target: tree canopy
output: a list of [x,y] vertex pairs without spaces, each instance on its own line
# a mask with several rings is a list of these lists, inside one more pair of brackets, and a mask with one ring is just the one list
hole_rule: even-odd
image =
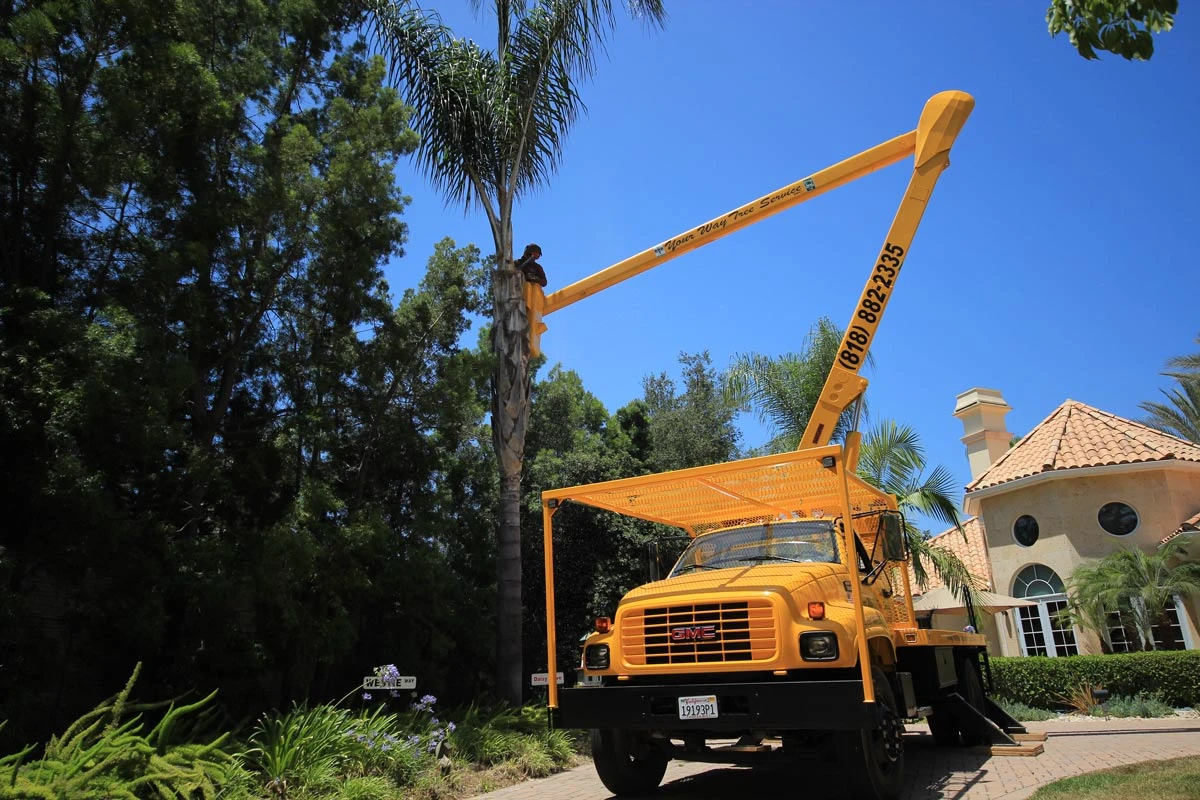
[[1100,58],[1095,51],[1106,51],[1130,60],[1150,60],[1154,51],[1153,34],[1170,31],[1174,24],[1174,16],[1178,11],[1178,0],[1054,0],[1045,15],[1051,36],[1065,33],[1082,58],[1092,60]]

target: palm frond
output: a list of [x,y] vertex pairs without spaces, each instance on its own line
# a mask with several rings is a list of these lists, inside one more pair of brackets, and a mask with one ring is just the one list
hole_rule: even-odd
[[1168,401],[1164,403],[1147,401],[1140,404],[1140,408],[1149,415],[1143,422],[1153,428],[1192,442],[1200,443],[1200,379],[1182,379],[1177,389],[1162,391]]
[[953,474],[943,465],[939,465],[926,479],[910,490],[905,496],[905,505],[948,525],[961,529],[961,520],[955,498],[955,483]]
[[[726,388],[730,399],[745,410],[754,410],[760,422],[770,426],[776,442],[787,443],[786,449],[795,449],[819,399],[827,377],[835,360],[842,333],[828,318],[822,317],[815,322],[806,336],[799,351],[774,357],[754,353],[735,356],[728,371]],[[842,414],[831,438],[841,442],[854,424],[854,409],[850,408]],[[869,415],[865,400],[861,417]]]
[[494,56],[472,42],[456,39],[435,12],[423,12],[415,3],[366,0],[369,29],[378,46],[389,58],[391,77],[414,110],[412,124],[422,138],[416,155],[424,175],[449,203],[468,208],[477,202],[487,213],[495,231],[497,224],[493,179],[500,171],[494,137],[495,109],[502,99],[496,96],[499,70]]
[[[1200,352],[1186,355],[1174,357],[1168,360],[1167,365],[1169,371],[1164,374],[1181,379],[1200,379]],[[1200,346],[1200,335],[1196,339],[1196,344]]]
[[[605,25],[600,25],[588,14],[598,2],[562,2],[539,4],[520,20],[510,43],[508,68],[511,82],[509,112],[501,138],[508,173],[500,177],[505,190],[511,194],[522,193],[545,182],[558,167],[567,133],[585,108],[576,86],[595,72],[595,47],[602,47]],[[600,9],[607,26],[612,24],[612,11]]]

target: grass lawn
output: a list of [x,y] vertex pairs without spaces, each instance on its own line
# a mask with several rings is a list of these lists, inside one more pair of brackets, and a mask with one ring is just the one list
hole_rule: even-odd
[[1148,762],[1120,767],[1064,779],[1047,785],[1036,792],[1029,800],[1128,800],[1132,797],[1148,797],[1157,800],[1200,800],[1200,757],[1188,757],[1180,759]]

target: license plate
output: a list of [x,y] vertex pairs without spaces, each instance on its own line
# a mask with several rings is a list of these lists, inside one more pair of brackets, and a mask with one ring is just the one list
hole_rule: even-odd
[[713,695],[706,696],[678,697],[678,712],[680,720],[703,719],[713,719],[718,718],[717,698]]

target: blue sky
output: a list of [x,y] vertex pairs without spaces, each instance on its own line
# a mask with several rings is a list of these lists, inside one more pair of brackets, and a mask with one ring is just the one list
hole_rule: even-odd
[[[934,194],[873,347],[877,367],[869,373],[872,414],[912,424],[921,432],[931,464],[946,464],[962,487],[971,479],[953,410],[955,395],[977,385],[1001,390],[1012,407],[1008,430],[1023,435],[1068,397],[1132,419],[1169,382],[1158,374],[1167,357],[1196,350],[1198,269],[1200,37],[1185,11],[1174,32],[1158,37],[1152,62],[1084,61],[1063,37],[1050,39],[1044,21],[1046,2],[819,3],[766,0],[734,4],[712,0],[668,0],[668,27],[651,35],[630,21],[617,33],[594,81],[583,89],[588,109],[567,144],[563,166],[549,188],[524,199],[515,216],[516,241],[540,243],[552,291],[913,127],[927,98],[946,88],[970,92],[977,103]],[[819,315],[847,324],[912,170],[908,160],[745,229],[548,317],[542,346],[549,359],[575,371],[610,411],[641,395],[642,377],[664,371],[678,375],[678,353],[708,350],[719,369],[737,353],[794,351]],[[446,206],[408,162],[398,172],[409,196],[407,255],[387,268],[394,291],[415,284],[436,241],[446,236],[492,249],[484,215]],[[490,45],[493,34],[457,0],[440,0],[439,11],[457,29]],[[762,445],[767,433],[747,416],[743,446]]]

